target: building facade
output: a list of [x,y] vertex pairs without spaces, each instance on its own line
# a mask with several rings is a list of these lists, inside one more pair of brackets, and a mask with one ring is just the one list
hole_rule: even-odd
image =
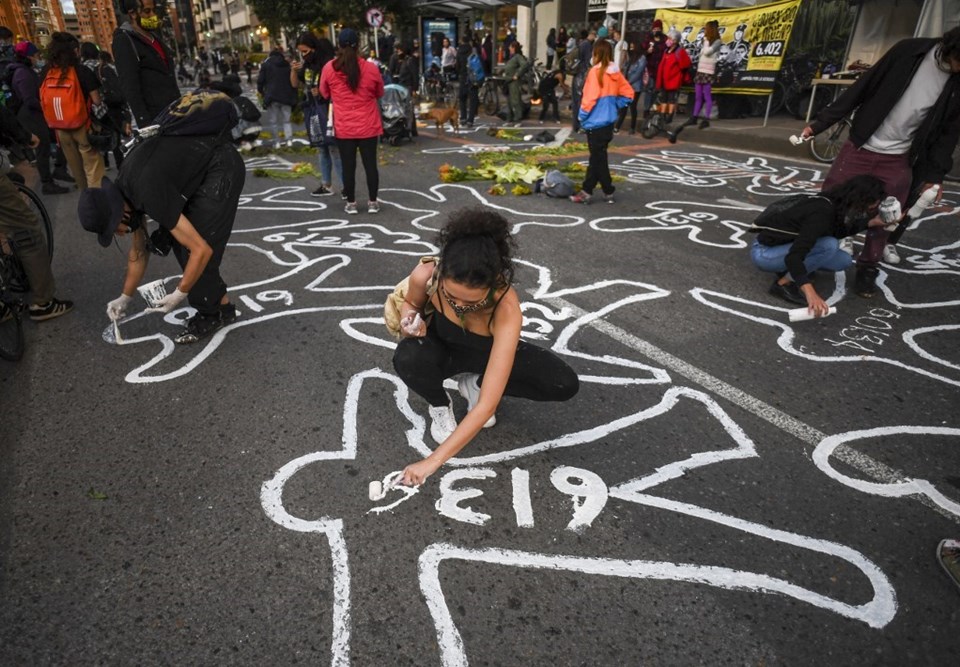
[[[103,48],[109,50],[112,43],[113,33],[117,26],[117,20],[112,0],[73,0],[75,14],[64,14],[65,31],[73,33],[81,42],[92,42]],[[54,3],[59,0],[49,0]]]
[[0,0],[0,25],[7,27],[13,32],[15,41],[32,40],[35,32],[31,9],[28,3],[21,0]]

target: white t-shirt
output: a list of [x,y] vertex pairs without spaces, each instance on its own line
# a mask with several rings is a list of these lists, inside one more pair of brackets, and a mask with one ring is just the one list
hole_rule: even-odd
[[943,72],[938,65],[936,55],[937,48],[931,48],[922,61],[903,95],[875,132],[865,143],[863,147],[875,153],[900,155],[908,152],[916,132],[940,96],[950,76],[950,72]]

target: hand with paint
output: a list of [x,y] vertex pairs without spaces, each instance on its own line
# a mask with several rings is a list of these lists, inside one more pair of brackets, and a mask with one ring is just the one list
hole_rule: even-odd
[[439,465],[435,464],[432,457],[428,457],[418,462],[407,466],[403,471],[403,475],[401,483],[406,486],[418,486],[424,483],[426,479],[438,469]]
[[426,325],[419,312],[411,311],[400,321],[400,326],[403,337],[424,337],[426,334]]
[[811,283],[805,283],[800,289],[806,299],[809,313],[815,318],[829,315],[830,307],[819,295]]
[[187,293],[177,288],[172,293],[168,294],[158,301],[154,307],[146,309],[146,312],[155,312],[168,313],[177,308],[187,297]]
[[123,318],[126,314],[127,308],[134,298],[122,293],[119,297],[111,301],[107,305],[107,314],[110,319],[115,322]]
[[801,140],[805,141],[812,138],[815,134],[811,126],[806,126],[802,131],[799,136],[800,136]]

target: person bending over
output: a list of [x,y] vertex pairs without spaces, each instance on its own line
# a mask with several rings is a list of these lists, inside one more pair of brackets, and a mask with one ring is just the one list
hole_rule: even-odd
[[843,271],[853,263],[851,256],[839,248],[839,239],[855,235],[866,229],[884,225],[878,214],[880,204],[885,196],[883,183],[876,177],[861,174],[819,194],[800,199],[786,208],[774,203],[757,218],[750,230],[758,233],[751,247],[751,259],[760,270],[777,273],[777,278],[770,288],[770,293],[796,304],[808,306],[811,314],[818,317],[828,314],[829,308],[816,291],[810,277],[816,270]]
[[[213,112],[214,105],[229,105],[233,121],[216,121],[223,129],[211,135],[176,136],[158,135],[145,140],[128,154],[122,165],[116,184],[104,177],[101,187],[84,190],[77,207],[80,222],[86,230],[97,234],[101,246],[108,247],[116,236],[133,235],[122,294],[107,305],[107,316],[116,321],[123,317],[147,268],[149,251],[165,255],[171,248],[183,271],[177,288],[151,310],[158,312],[171,312],[185,300],[197,311],[174,341],[180,344],[197,342],[236,318],[236,311],[226,295],[227,288],[218,270],[232,229],[246,173],[244,162],[231,142],[230,127],[236,124],[236,113],[229,97],[220,93],[199,90],[185,96],[167,111],[188,117],[191,113]],[[156,221],[160,227],[148,236],[145,215]]]
[[[439,233],[440,263],[423,262],[410,274],[408,291],[401,309],[401,339],[394,356],[394,367],[401,379],[430,404],[431,434],[440,447],[424,459],[404,468],[403,484],[418,485],[464,448],[483,428],[494,426],[496,409],[504,395],[539,401],[567,401],[579,391],[579,380],[573,369],[551,352],[520,340],[522,321],[519,296],[513,287],[512,237],[505,217],[485,209],[467,209],[453,213]],[[469,412],[459,424],[455,420],[450,398],[442,387],[445,379],[459,374],[459,392],[467,401]]]

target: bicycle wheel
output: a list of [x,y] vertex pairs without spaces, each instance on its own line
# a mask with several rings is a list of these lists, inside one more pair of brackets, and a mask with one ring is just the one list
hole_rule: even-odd
[[489,84],[484,87],[483,99],[482,102],[484,110],[487,115],[495,115],[499,109],[499,103],[498,94],[494,86]]
[[845,118],[828,131],[814,137],[809,143],[810,151],[813,157],[820,162],[829,163],[833,162],[846,140],[849,127],[849,123]]
[[16,186],[20,191],[22,196],[27,205],[41,223],[41,230],[45,237],[48,251],[48,256],[52,259],[54,247],[54,240],[53,236],[52,223],[48,213],[41,199],[34,191],[24,184],[15,181]]
[[800,113],[805,114],[806,108],[802,106],[804,99],[809,100],[804,94],[798,82],[795,82],[788,87],[784,88],[783,106],[787,113],[797,118]]
[[23,355],[24,347],[21,315],[17,307],[0,300],[0,357],[9,361],[18,361]]

